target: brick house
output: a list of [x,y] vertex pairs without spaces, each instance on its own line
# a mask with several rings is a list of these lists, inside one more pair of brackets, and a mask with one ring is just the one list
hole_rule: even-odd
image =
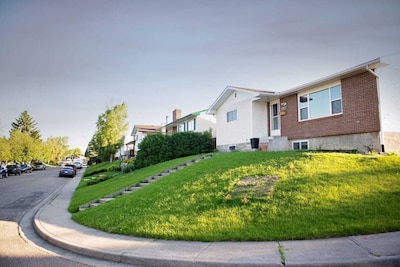
[[301,86],[281,92],[268,91],[228,86],[210,107],[207,113],[216,115],[217,121],[217,148],[222,151],[235,149],[246,150],[253,148],[256,144],[251,145],[251,140],[258,140],[264,149],[267,145],[269,150],[295,150],[299,149],[330,150],[348,150],[367,151],[372,149],[378,151],[400,151],[400,124],[397,117],[400,112],[399,105],[400,73],[396,65],[399,60],[387,63],[391,61],[388,57],[385,63],[378,58]]

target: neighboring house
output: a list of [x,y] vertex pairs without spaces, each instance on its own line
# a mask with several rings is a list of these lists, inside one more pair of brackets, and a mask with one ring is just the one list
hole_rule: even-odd
[[170,123],[168,123],[159,130],[167,134],[171,134],[179,132],[188,132],[190,131],[195,132],[200,132],[211,131],[212,138],[216,138],[216,120],[214,116],[207,114],[207,109],[192,113],[182,117],[182,111],[176,108],[173,112],[173,121]]
[[134,125],[131,135],[133,139],[132,143],[130,144],[131,148],[131,150],[130,154],[136,156],[137,153],[139,149],[138,146],[143,139],[149,134],[159,132],[160,126],[152,125]]
[[251,150],[250,138],[259,139],[261,145],[268,145],[268,150],[295,150],[299,149],[344,150],[355,150],[362,151],[375,150],[380,152],[389,151],[400,151],[400,121],[398,117],[400,113],[400,77],[398,60],[391,63],[389,58],[385,58],[385,63],[378,58],[313,82],[282,92],[275,92],[228,86],[210,107],[207,114],[216,115],[217,123],[217,149],[224,151],[235,149],[240,150]]

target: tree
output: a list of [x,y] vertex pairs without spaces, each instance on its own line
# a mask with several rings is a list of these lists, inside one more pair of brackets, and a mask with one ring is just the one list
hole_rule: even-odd
[[12,128],[10,131],[10,137],[13,131],[19,131],[23,133],[28,133],[32,138],[40,140],[41,136],[40,132],[37,128],[37,122],[34,121],[30,116],[27,111],[23,111],[20,116],[16,121],[12,123]]
[[30,162],[32,159],[45,160],[43,152],[44,148],[42,141],[34,138],[25,132],[16,131],[12,131],[9,139],[10,153],[10,160],[13,160],[17,162]]
[[114,156],[117,151],[124,143],[125,138],[125,134],[128,129],[128,124],[126,121],[127,117],[128,117],[125,103],[121,103],[123,104],[117,105],[110,109],[107,109],[105,113],[100,115],[97,122],[97,130],[95,138],[96,145],[97,143],[100,148],[97,150],[98,156],[107,156],[111,163]]
[[0,158],[1,160],[6,162],[11,159],[11,155],[10,146],[8,141],[6,137],[0,137]]
[[51,158],[53,162],[57,163],[66,156],[68,149],[68,137],[49,137],[46,142],[46,144],[50,150]]

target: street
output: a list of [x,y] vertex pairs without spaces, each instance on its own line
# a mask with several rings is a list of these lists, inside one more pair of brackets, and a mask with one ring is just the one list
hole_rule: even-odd
[[[0,267],[7,266],[70,266],[74,267],[93,266],[125,266],[121,264],[93,259],[79,255],[63,250],[48,243],[38,236],[32,226],[32,221],[35,214],[39,208],[50,201],[53,194],[56,194],[59,189],[71,180],[71,178],[62,178],[58,177],[58,168],[49,168],[43,171],[36,171],[15,176],[13,175],[0,179],[0,227],[1,231],[0,242]],[[82,168],[74,179],[79,179],[84,171]]]

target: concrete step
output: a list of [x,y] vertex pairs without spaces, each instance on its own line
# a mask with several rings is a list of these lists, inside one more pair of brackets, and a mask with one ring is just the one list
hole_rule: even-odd
[[130,191],[134,192],[135,191],[140,189],[143,187],[136,186],[132,186],[134,187],[130,187],[129,190]]
[[134,192],[135,191],[126,190],[124,191],[122,191],[121,194],[122,195],[130,194]]
[[102,198],[97,201],[100,203],[104,203],[114,200],[114,198]]
[[131,186],[130,187],[120,191],[107,195],[107,196],[97,200],[97,202],[85,204],[80,206],[78,211],[82,211],[90,207],[94,207],[98,206],[103,203],[105,203],[109,201],[112,201],[116,196],[130,194],[138,190],[143,187],[150,185],[151,183],[160,179],[170,174],[182,169],[195,163],[199,162],[204,159],[210,158],[213,154],[209,154],[203,156],[196,159],[191,160],[179,165],[172,168],[161,173],[157,174]]

